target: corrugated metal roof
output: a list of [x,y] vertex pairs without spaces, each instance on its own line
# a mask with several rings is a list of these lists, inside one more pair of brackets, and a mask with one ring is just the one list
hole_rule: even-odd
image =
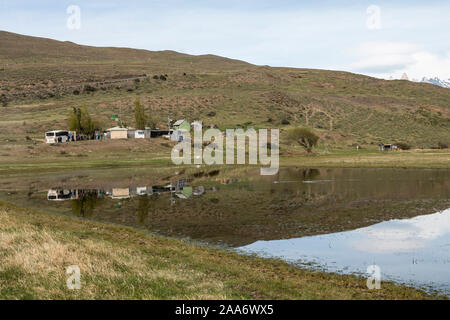
[[175,125],[180,125],[186,120],[182,119],[181,120],[177,120],[174,124]]

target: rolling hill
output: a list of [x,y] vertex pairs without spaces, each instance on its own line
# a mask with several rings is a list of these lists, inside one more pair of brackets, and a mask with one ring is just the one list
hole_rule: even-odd
[[195,56],[169,51],[151,51],[122,48],[93,47],[0,31],[0,145],[7,140],[24,141],[25,137],[40,138],[46,130],[66,127],[68,114],[72,107],[86,104],[92,115],[106,128],[115,125],[110,114],[118,114],[122,121],[133,125],[133,101],[138,97],[145,106],[152,123],[163,128],[168,116],[172,118],[201,119],[207,124],[214,124],[222,128],[242,126],[286,128],[296,125],[305,125],[313,128],[321,137],[321,145],[345,148],[357,145],[373,149],[381,142],[405,142],[417,147],[434,147],[440,142],[450,143],[450,90],[429,84],[398,80],[386,81],[348,72],[256,66],[245,62],[212,55]]

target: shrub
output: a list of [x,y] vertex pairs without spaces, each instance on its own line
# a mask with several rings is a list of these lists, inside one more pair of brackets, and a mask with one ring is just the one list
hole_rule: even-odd
[[297,128],[290,129],[288,132],[288,138],[290,141],[294,141],[296,142],[304,148],[308,153],[312,152],[312,148],[317,145],[319,138],[314,132],[306,128],[301,127],[297,127]]
[[402,142],[398,142],[400,143],[396,143],[397,147],[402,150],[410,150],[411,148],[411,147],[408,143]]
[[448,144],[443,142],[438,142],[438,145],[439,149],[448,149]]
[[284,118],[281,122],[282,125],[289,125],[290,124],[289,120],[285,119]]
[[84,91],[88,93],[93,92],[94,92],[98,89],[90,85],[86,85],[84,88]]

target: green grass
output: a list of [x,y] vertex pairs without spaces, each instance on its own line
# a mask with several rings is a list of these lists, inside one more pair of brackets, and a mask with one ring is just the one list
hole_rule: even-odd
[[[175,240],[160,238],[130,229],[56,216],[2,204],[0,208],[0,257],[2,261],[0,268],[0,299],[428,299],[437,297],[412,288],[383,282],[381,290],[368,290],[365,279],[352,276],[345,276],[305,270],[277,260],[243,256],[227,251],[202,247]],[[81,270],[82,288],[72,291],[66,288],[66,267],[70,265],[78,265]]]
[[[29,142],[22,142],[0,146],[0,174],[38,171],[49,171],[69,169],[136,167],[143,166],[175,166],[170,159],[171,148],[176,143],[169,143],[163,139],[152,139],[143,141],[134,140],[118,141],[88,141],[50,146],[43,143]],[[326,147],[322,145],[315,149],[313,154],[306,154],[303,149],[295,145],[281,144],[280,166],[314,167],[380,167],[403,168],[450,168],[450,150],[418,150],[387,152],[382,152],[371,149],[346,149]]]

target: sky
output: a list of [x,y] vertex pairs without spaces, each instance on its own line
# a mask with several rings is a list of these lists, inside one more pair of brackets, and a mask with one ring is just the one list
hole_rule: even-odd
[[130,0],[126,1],[110,0],[0,0],[0,30],[73,42],[86,45],[128,47],[152,50],[171,50],[191,54],[213,54],[246,61],[257,65],[342,70],[387,79],[400,78],[404,72],[412,79],[431,77],[450,79],[450,1],[423,0],[419,1],[380,1],[318,0],[314,1],[274,0],[194,0],[190,1],[170,0]]

